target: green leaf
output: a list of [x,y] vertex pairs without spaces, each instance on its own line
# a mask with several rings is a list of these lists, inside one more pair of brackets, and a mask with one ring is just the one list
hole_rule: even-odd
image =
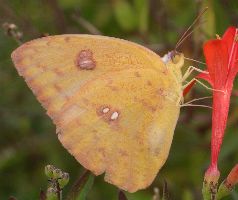
[[133,8],[133,7],[128,1],[124,0],[117,0],[114,5],[114,11],[116,19],[120,26],[120,27],[126,31],[131,31],[135,29],[137,24],[136,18],[135,11]]
[[230,195],[231,191],[230,192],[229,188],[227,188],[226,184],[225,186],[225,181],[223,181],[219,187],[218,192],[216,198],[217,196],[217,200],[220,200],[224,197]]
[[205,34],[206,36],[207,34],[208,38],[213,37],[215,37],[216,29],[216,19],[214,9],[214,4],[212,0],[206,0],[204,1],[203,2],[202,8],[203,6],[203,8],[208,7],[208,9],[206,13],[204,18],[206,19],[206,24],[205,22],[202,26],[202,30]]
[[86,183],[82,189],[78,197],[77,196],[77,200],[85,200],[87,196],[93,185],[94,181],[94,176],[91,174],[88,179]]
[[238,200],[238,194],[234,189],[231,193],[233,198],[233,200]]
[[192,194],[190,190],[186,189],[187,190],[184,190],[182,198],[184,200],[193,200],[194,199]]
[[93,185],[94,181],[94,177],[91,173],[90,171],[86,170],[73,185],[71,190],[69,194],[67,199],[70,200],[85,200],[87,196]]
[[81,2],[83,1],[68,0],[59,0],[59,2],[60,6],[64,9],[68,9],[75,8],[77,6],[81,5],[82,3]]
[[136,9],[135,13],[137,13],[138,24],[138,28],[141,33],[145,33],[148,29],[149,13],[149,1],[145,0],[134,0],[135,6],[135,11]]

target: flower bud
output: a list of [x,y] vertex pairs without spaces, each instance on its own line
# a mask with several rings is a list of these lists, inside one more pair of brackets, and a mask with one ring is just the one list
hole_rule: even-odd
[[64,172],[63,171],[61,178],[58,179],[58,183],[60,188],[62,189],[63,188],[68,184],[69,180],[69,174]]
[[218,167],[210,166],[206,172],[204,178],[204,180],[208,183],[215,184],[213,185],[217,184],[220,176],[220,173],[218,169],[216,168]]
[[52,165],[48,165],[46,166],[45,167],[45,175],[49,178],[53,178],[53,172],[55,169],[56,168]]
[[218,181],[220,176],[220,172],[219,171],[216,167],[212,166],[210,166],[206,172],[204,178],[202,193],[203,193],[203,198],[206,199],[210,199],[210,197],[215,195],[217,191]]
[[56,168],[53,170],[53,179],[57,179],[61,178],[61,177],[63,173],[60,169]]
[[236,164],[231,171],[228,176],[226,180],[226,185],[229,187],[234,187],[238,182],[238,164]]

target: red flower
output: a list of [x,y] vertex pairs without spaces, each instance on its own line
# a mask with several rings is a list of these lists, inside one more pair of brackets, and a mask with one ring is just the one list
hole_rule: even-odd
[[238,164],[236,164],[231,171],[226,179],[225,185],[226,183],[227,187],[234,187],[238,182]]
[[238,71],[238,29],[234,27],[229,27],[226,31],[222,38],[214,39],[216,40],[210,40],[204,44],[204,54],[206,59],[207,67],[208,74],[203,73],[199,74],[198,78],[201,78],[209,82],[214,90],[213,93],[213,100],[212,123],[212,128],[211,151],[211,162],[209,167],[205,175],[205,179],[217,182],[220,173],[217,167],[218,157],[224,134],[226,126],[229,108],[231,92],[233,87],[233,82],[236,75]]

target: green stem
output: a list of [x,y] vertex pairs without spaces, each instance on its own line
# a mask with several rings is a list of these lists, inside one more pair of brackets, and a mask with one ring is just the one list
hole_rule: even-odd
[[60,189],[58,181],[56,181],[57,187],[57,192],[58,200],[62,200],[62,190]]
[[217,184],[215,184],[212,182],[208,182],[205,180],[204,179],[202,192],[203,196],[203,199],[206,200],[218,200],[217,197]]
[[203,197],[204,200],[211,200],[211,194],[209,185],[204,179],[202,191]]

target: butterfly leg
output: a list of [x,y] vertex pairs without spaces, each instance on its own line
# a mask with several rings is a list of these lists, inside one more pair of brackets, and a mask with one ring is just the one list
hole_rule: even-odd
[[[192,66],[190,66],[184,74],[182,78],[182,82],[183,82],[190,76],[193,71],[196,71],[202,73],[206,73],[206,74],[209,72],[204,71]],[[197,82],[198,83],[207,89],[213,91],[223,92],[223,93],[225,92],[221,90],[217,90],[209,87],[197,79],[195,78],[193,78],[193,79],[189,81],[189,82],[182,86],[183,91],[187,86],[188,86],[194,82]],[[212,98],[210,97],[204,97],[202,98],[194,99],[190,101],[185,103],[181,102],[180,106],[183,107],[188,106],[192,106],[211,108],[210,106],[202,105],[196,105],[191,103],[198,100],[200,100],[208,98]]]
[[212,107],[204,105],[198,104],[192,104],[193,102],[201,100],[206,99],[212,98],[212,96],[207,96],[205,97],[197,98],[189,101],[185,103],[180,105],[182,107],[190,106],[195,107],[195,106],[200,107],[212,108]]
[[207,97],[196,98],[185,103],[185,104],[189,104],[194,102],[197,101],[201,100],[208,99],[212,98],[212,96],[205,96]]
[[198,83],[207,89],[213,91],[221,92],[224,93],[224,91],[223,90],[219,90],[211,88],[206,85],[197,79],[195,78],[194,78],[189,81],[189,82],[182,86],[182,89],[184,89],[195,81],[196,82]]
[[185,73],[184,74],[182,78],[182,82],[183,82],[190,76],[193,71],[198,71],[196,72],[204,73],[208,74],[209,73],[205,71],[200,69],[193,66],[189,66]]
[[204,105],[196,104],[189,104],[185,103],[185,104],[180,105],[180,107],[201,107],[208,108],[213,109],[211,108],[213,107]]

